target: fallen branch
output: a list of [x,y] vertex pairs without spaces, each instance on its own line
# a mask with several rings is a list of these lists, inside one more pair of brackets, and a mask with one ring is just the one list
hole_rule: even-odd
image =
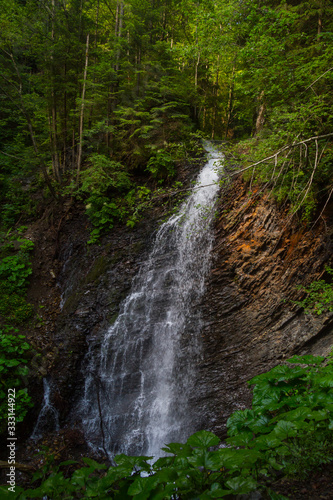
[[8,461],[4,461],[0,460],[0,469],[6,469],[14,466],[16,469],[24,471],[26,470],[29,471],[34,471],[37,469],[31,465],[19,463],[15,462],[14,464],[8,464]]
[[[229,173],[220,177],[219,181],[206,185],[199,186],[192,189],[195,190],[215,185],[222,180],[235,176],[254,167],[271,159],[275,159],[275,163],[277,163],[277,156],[283,152],[287,150],[298,146],[305,145],[307,148],[306,144],[312,141],[317,141],[324,138],[333,137],[333,133],[323,135],[319,136],[316,136],[297,142],[285,146],[276,152],[272,155],[263,159],[235,172]],[[159,199],[177,194],[182,192],[186,192],[191,191],[191,188],[186,188],[166,193],[154,199]]]
[[329,72],[333,70],[333,67],[330,68],[324,73],[320,76],[313,82],[303,91],[301,95],[305,92],[310,88],[319,80]]

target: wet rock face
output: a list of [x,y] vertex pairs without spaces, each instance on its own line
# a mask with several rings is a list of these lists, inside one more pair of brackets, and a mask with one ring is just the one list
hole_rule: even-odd
[[[57,351],[48,372],[56,389],[51,398],[55,407],[59,412],[61,426],[68,423],[73,414],[72,409],[80,398],[84,389],[83,369],[88,346],[98,346],[100,338],[116,319],[119,312],[120,304],[130,291],[132,280],[147,257],[152,245],[160,221],[172,207],[167,200],[161,200],[160,206],[153,207],[133,230],[123,225],[112,229],[101,241],[99,245],[87,246],[89,223],[83,211],[72,214],[63,225],[59,239],[57,285],[61,293],[60,310],[54,329],[53,342]],[[195,165],[183,166],[177,178],[187,187],[204,161],[204,158]]]
[[76,237],[72,222],[69,228],[70,234],[63,234],[64,243],[62,252],[59,257],[63,263],[62,270],[59,275],[59,283],[63,291],[62,296],[62,310],[58,317],[55,336],[55,342],[58,347],[58,354],[52,367],[51,376],[62,397],[68,404],[60,409],[61,422],[65,422],[75,402],[82,395],[83,385],[82,367],[84,362],[84,357],[91,342],[98,344],[99,339],[105,331],[115,320],[118,314],[121,301],[126,297],[130,289],[131,283],[140,266],[140,262],[145,259],[157,222],[151,219],[150,223],[143,224],[135,231],[124,228],[115,229],[110,236],[105,238],[102,245],[94,248],[88,248],[85,241],[80,241],[80,229],[78,223],[78,233]]
[[[247,197],[247,186],[239,180],[233,183],[221,197],[218,217],[215,224],[215,243],[212,269],[207,281],[206,293],[198,310],[202,320],[202,356],[196,390],[192,396],[193,410],[197,416],[197,426],[210,429],[223,436],[225,429],[225,423],[231,412],[249,405],[251,397],[246,381],[255,375],[265,371],[296,353],[326,354],[333,342],[333,315],[312,316],[306,315],[290,301],[300,299],[300,292],[296,289],[299,284],[308,284],[321,277],[332,255],[330,243],[333,221],[323,213],[325,222],[311,230],[297,226],[295,220],[289,221],[287,210],[277,208],[267,196]],[[128,295],[132,280],[147,256],[164,209],[155,208],[134,231],[123,227],[115,228],[101,241],[101,245],[87,246],[88,233],[86,217],[82,211],[74,212],[64,219],[58,239],[57,276],[52,289],[61,293],[61,309],[49,335],[53,353],[46,365],[46,374],[51,377],[55,389],[50,401],[59,413],[60,426],[70,423],[71,410],[82,394],[84,358],[89,344],[98,345],[101,336],[118,315],[120,303]],[[189,183],[195,173],[191,168],[184,175],[184,184]]]
[[295,354],[315,353],[324,355],[328,353],[333,343],[333,314],[324,314],[320,316],[305,315],[302,309],[293,304],[292,300],[300,300],[301,293],[296,286],[307,284],[320,278],[331,257],[330,229],[332,222],[324,213],[325,223],[310,230],[298,227],[295,220],[291,219],[286,209],[276,207],[267,195],[248,197],[246,185],[238,180],[222,195],[216,229],[213,267],[207,285],[207,290],[202,306],[205,326],[202,333],[203,355],[195,402],[196,408],[200,407],[202,425],[222,435],[225,431],[225,422],[232,411],[242,409],[250,403],[251,395],[246,383],[250,378],[269,369]]

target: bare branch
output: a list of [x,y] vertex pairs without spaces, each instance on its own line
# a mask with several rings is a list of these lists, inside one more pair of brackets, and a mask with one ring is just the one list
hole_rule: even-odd
[[330,68],[324,73],[319,77],[311,84],[302,92],[302,94],[308,90],[310,88],[319,80],[329,72],[333,70],[333,67]]
[[2,154],[9,157],[17,159],[22,161],[23,159],[24,161],[24,158],[9,154],[4,152],[0,150],[0,154]]
[[333,193],[333,186],[332,188],[327,199],[323,208],[320,214],[316,220],[313,224],[311,228],[311,229],[315,226],[318,221],[322,216],[322,215],[326,208],[327,204],[328,204]]

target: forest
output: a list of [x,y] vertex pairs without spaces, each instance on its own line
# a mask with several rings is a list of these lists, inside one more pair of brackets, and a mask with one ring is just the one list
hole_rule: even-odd
[[[188,189],[177,176],[185,164],[203,161],[202,138],[222,145],[228,167],[226,177],[241,174],[250,194],[257,189],[268,195],[271,202],[287,208],[288,218],[302,228],[314,228],[332,206],[333,184],[333,1],[323,0],[0,0],[0,316],[1,434],[6,437],[8,413],[8,390],[15,388],[17,424],[24,429],[24,420],[34,406],[29,390],[34,346],[24,336],[39,323],[39,310],[27,300],[35,243],[28,238],[29,227],[42,219],[44,214],[70,207],[85,213],[89,232],[86,243],[88,250],[99,245],[103,237],[118,227],[135,230],[150,208],[159,205],[164,196],[170,199]],[[53,460],[35,476],[30,494],[1,492],[9,498],[134,498],[138,499],[219,498],[245,494],[258,488],[261,477],[279,473],[296,474],[332,460],[333,380],[332,357],[295,357],[289,361],[298,365],[291,370],[287,364],[250,382],[256,384],[252,410],[238,411],[229,418],[229,448],[211,451],[221,440],[205,430],[191,436],[186,444],[170,443],[167,452],[175,456],[160,459],[152,466],[145,457],[120,457],[115,468],[85,458],[85,467],[63,474]],[[332,266],[329,260],[323,279],[312,282],[298,306],[315,315],[333,312]],[[296,455],[309,457],[296,465],[289,457]],[[266,498],[286,498],[269,489]],[[306,451],[301,451],[297,440],[306,440]],[[309,459],[312,448],[317,459]]]
[[97,232],[114,218],[123,218],[141,192],[133,179],[137,176],[150,176],[161,181],[172,178],[177,164],[185,154],[183,143],[199,131],[212,139],[244,140],[239,149],[247,152],[247,164],[272,156],[253,175],[261,182],[270,182],[279,201],[289,197],[295,211],[301,209],[303,217],[310,219],[318,202],[330,193],[332,54],[332,4],[326,0],[310,2],[184,1],[145,2],[77,1],[3,1],[1,16],[1,192],[2,222],[7,229],[17,222],[23,211],[26,216],[35,213],[30,191],[44,187],[46,196],[57,198],[71,194],[83,196],[91,207],[89,213]]

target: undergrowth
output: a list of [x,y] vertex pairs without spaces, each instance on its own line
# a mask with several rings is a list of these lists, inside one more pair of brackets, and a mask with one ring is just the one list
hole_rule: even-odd
[[[323,279],[312,282],[309,286],[305,287],[302,286],[298,288],[307,294],[304,300],[293,302],[304,309],[305,313],[312,313],[318,315],[320,315],[325,312],[333,312],[333,285]],[[329,267],[326,267],[326,272],[332,282],[333,269]]]
[[23,335],[18,335],[18,330],[10,327],[4,327],[0,329],[0,434],[5,431],[8,419],[8,405],[9,397],[13,397],[15,422],[19,423],[23,421],[29,409],[33,405],[27,389],[27,382],[26,378],[30,372],[28,367],[30,347]]
[[166,199],[169,194],[174,198],[173,193],[181,187],[180,183],[174,180],[177,172],[177,164],[183,164],[189,159],[189,155],[198,156],[203,155],[200,134],[191,134],[192,138],[186,144],[181,142],[167,144],[165,148],[152,151],[143,173],[147,178],[147,182],[142,185],[136,180],[135,176],[131,175],[121,163],[114,161],[102,154],[93,154],[88,157],[85,166],[80,175],[80,182],[78,188],[72,184],[64,189],[64,193],[70,193],[85,202],[86,210],[91,226],[89,244],[97,243],[102,235],[113,228],[116,223],[122,223],[132,228],[141,220],[146,210],[160,203],[162,198]]
[[22,422],[28,410],[32,406],[31,399],[27,391],[27,376],[29,372],[28,366],[30,347],[23,335],[18,335],[18,329],[14,327],[30,320],[33,314],[33,306],[27,302],[26,292],[30,276],[32,272],[30,258],[30,254],[34,246],[33,242],[20,235],[26,228],[22,227],[15,231],[11,231],[0,236],[0,255],[1,259],[0,266],[0,434],[4,431],[7,421],[8,399],[9,390],[15,390],[15,410],[16,422]]
[[[284,364],[253,378],[249,384],[254,386],[252,408],[233,413],[227,423],[229,436],[224,444],[211,432],[202,430],[189,437],[186,443],[170,443],[161,449],[168,454],[151,464],[151,456],[132,457],[121,454],[114,457],[115,466],[110,467],[85,457],[80,464],[71,460],[55,465],[54,457],[50,456],[43,468],[34,474],[32,482],[36,486],[25,491],[18,487],[15,494],[10,494],[4,485],[1,490],[3,498],[22,499],[46,497],[55,500],[80,498],[154,500],[215,499],[249,493],[256,490],[264,492],[269,499],[278,500],[286,498],[269,489],[277,474],[295,477],[304,477],[312,469],[333,460],[333,365],[332,356],[325,357],[305,355],[292,357]],[[74,473],[66,474],[67,466],[75,467]]]
[[[290,134],[273,131],[267,127],[258,136],[238,142],[237,145],[231,147],[231,152],[235,153],[244,163],[244,167],[254,165],[243,173],[244,178],[251,184],[260,183],[278,203],[287,202],[290,208],[290,214],[297,213],[301,221],[307,223],[312,221],[321,202],[327,200],[332,195],[333,179],[332,175],[333,153],[332,142],[330,137],[307,138],[303,140],[301,135],[294,136]],[[290,137],[295,137],[293,141]]]

